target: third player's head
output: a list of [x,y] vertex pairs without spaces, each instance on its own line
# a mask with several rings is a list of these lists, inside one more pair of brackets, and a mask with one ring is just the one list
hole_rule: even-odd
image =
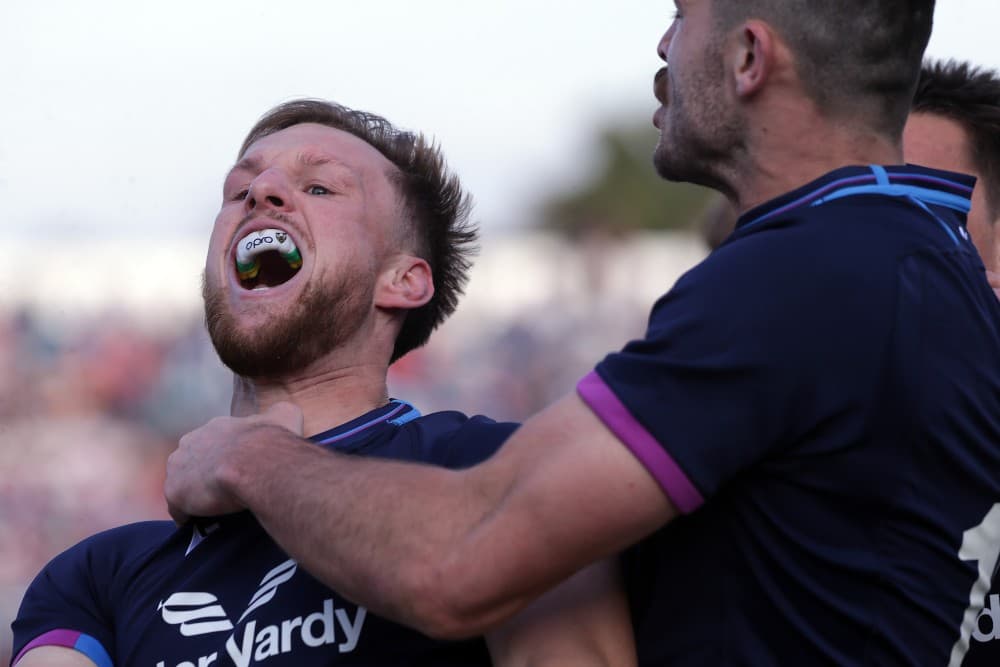
[[904,135],[904,154],[908,162],[974,175],[977,179],[968,220],[968,229],[987,269],[993,272],[1000,272],[1000,73],[958,62],[937,62],[924,65],[913,105],[913,112],[907,123]]
[[930,32],[934,0],[677,0],[677,16],[659,44],[659,55],[669,64],[656,75],[655,91],[661,106],[654,117],[661,136],[655,155],[656,167],[664,178],[696,182],[726,191],[732,173],[761,142],[776,138],[789,143],[816,138],[789,136],[795,126],[785,123],[785,115],[808,111],[833,126],[847,127],[898,144]]
[[240,376],[280,378],[295,375],[328,358],[340,363],[385,365],[425,342],[434,328],[453,311],[466,278],[475,230],[468,223],[469,202],[456,177],[447,171],[440,151],[421,135],[398,130],[383,118],[323,101],[299,100],[280,105],[264,116],[250,131],[225,182],[223,203],[210,240],[204,280],[206,324],[221,359]]

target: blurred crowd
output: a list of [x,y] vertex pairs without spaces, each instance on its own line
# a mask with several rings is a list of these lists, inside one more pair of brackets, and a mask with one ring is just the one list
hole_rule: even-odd
[[127,522],[167,516],[161,492],[163,464],[178,436],[221,411],[227,403],[228,377],[217,361],[197,318],[181,334],[157,335],[124,316],[103,314],[68,322],[54,322],[27,309],[0,313],[0,469],[0,623],[0,663],[7,664],[10,639],[9,626],[26,585],[46,561],[70,545],[95,532]]
[[[192,302],[190,312],[179,314],[170,328],[152,326],[134,313],[96,312],[57,316],[29,307],[0,312],[0,508],[0,665],[10,660],[10,624],[25,588],[46,561],[67,547],[96,532],[128,522],[167,517],[162,491],[164,461],[182,434],[227,411],[232,378],[217,359],[202,325],[199,304]],[[505,420],[520,420],[566,392],[603,354],[642,334],[651,299],[637,288],[655,274],[661,292],[704,252],[700,240],[692,235],[656,244],[647,239],[605,240],[568,249],[557,239],[536,239],[497,244],[495,252],[474,271],[465,301],[426,347],[407,355],[389,370],[391,395],[414,403],[423,413],[450,408]]]

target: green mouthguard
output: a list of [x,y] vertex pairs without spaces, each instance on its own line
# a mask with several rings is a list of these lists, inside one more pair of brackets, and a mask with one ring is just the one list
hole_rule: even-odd
[[291,252],[281,254],[291,268],[296,269],[300,268],[302,264],[302,259],[298,249],[293,249]]
[[245,264],[237,261],[236,266],[239,278],[245,280],[255,278],[258,274],[261,266],[258,260],[255,259],[250,263]]

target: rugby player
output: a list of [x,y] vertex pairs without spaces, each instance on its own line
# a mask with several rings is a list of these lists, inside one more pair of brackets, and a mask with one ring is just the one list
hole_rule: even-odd
[[[233,412],[253,421],[257,412],[286,417],[284,423],[319,451],[336,451],[351,456],[410,460],[457,469],[472,465],[490,456],[516,426],[450,411],[422,416],[411,404],[387,396],[386,376],[388,364],[426,341],[432,330],[453,311],[465,279],[475,231],[468,223],[469,200],[437,149],[420,135],[399,131],[380,117],[312,99],[275,107],[250,131],[223,186],[224,199],[209,241],[203,287],[207,327],[219,356],[236,374]],[[307,566],[285,552],[252,513],[224,513],[179,527],[168,521],[134,524],[99,534],[64,552],[47,565],[28,590],[13,626],[15,665],[201,667],[214,664],[448,666],[503,665],[630,665],[635,659],[627,609],[609,568],[596,565],[486,638],[461,642],[438,641],[378,616],[316,580]],[[275,477],[260,484],[322,485],[318,469],[304,467],[291,474],[280,450],[260,453]],[[278,522],[300,532],[314,519],[305,508],[290,508]],[[359,519],[371,510],[358,506]],[[400,494],[399,507],[411,503]]]
[[904,153],[908,162],[969,174],[977,178],[966,228],[982,259],[991,285],[1000,299],[1000,76],[995,71],[978,68],[967,62],[927,62],[922,70],[911,114],[904,131]]
[[[320,579],[386,615],[435,635],[457,637],[482,633],[585,564],[638,542],[624,560],[640,660],[645,665],[962,665],[1000,549],[1000,308],[974,248],[963,234],[974,179],[958,174],[903,164],[901,138],[932,24],[934,0],[675,0],[677,14],[658,47],[666,66],[654,78],[660,139],[653,158],[661,176],[715,187],[741,212],[735,233],[655,304],[645,337],[606,357],[570,394],[528,421],[487,462],[459,471],[348,457],[313,448],[273,413],[260,420],[213,422],[189,434],[169,460],[165,494],[177,518],[249,508],[285,550]],[[260,452],[278,450],[290,469],[315,469],[322,485],[305,486],[267,467]],[[281,521],[293,508],[309,519],[293,527]]]
[[[924,62],[910,117],[904,129],[903,146],[905,159],[909,162],[973,175],[977,178],[966,228],[983,261],[990,284],[1000,299],[1000,75],[995,71],[977,67],[965,62]],[[969,650],[962,667],[994,667],[1000,664],[1000,580],[995,563],[991,589],[985,594],[969,636]]]

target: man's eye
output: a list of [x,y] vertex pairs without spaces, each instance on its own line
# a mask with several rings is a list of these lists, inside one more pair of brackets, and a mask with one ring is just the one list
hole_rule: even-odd
[[320,195],[331,194],[330,190],[323,186],[319,185],[311,185],[306,190],[308,194],[316,195]]
[[242,189],[229,198],[233,201],[241,201],[245,199],[248,194],[248,189]]

